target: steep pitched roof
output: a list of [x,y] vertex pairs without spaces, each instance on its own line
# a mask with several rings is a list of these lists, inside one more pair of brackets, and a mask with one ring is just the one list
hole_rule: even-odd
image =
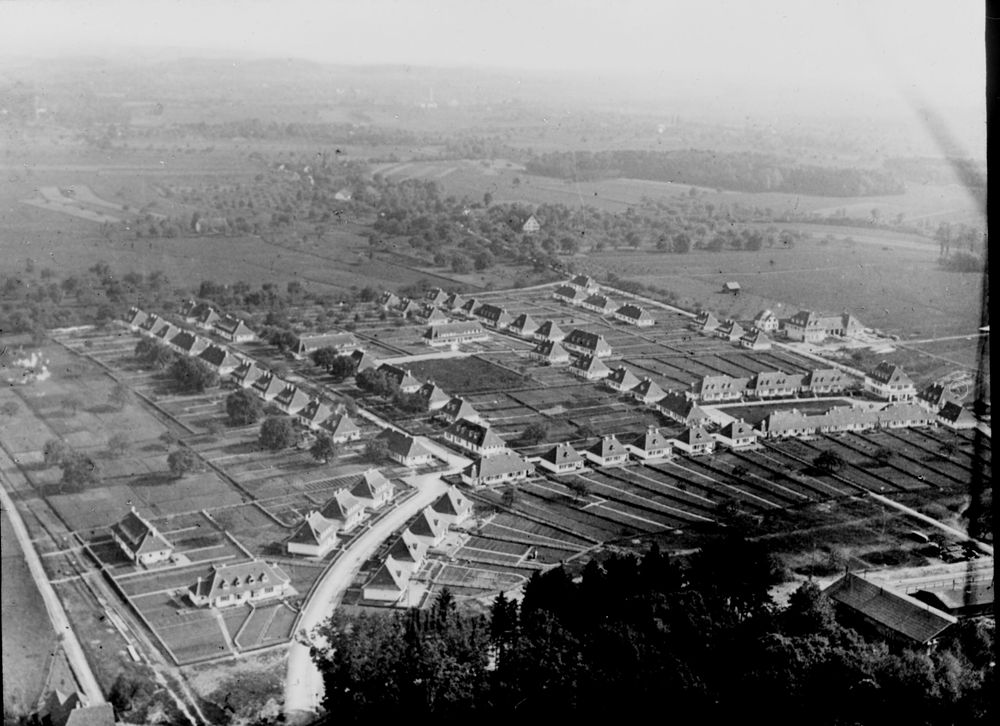
[[198,357],[210,365],[217,368],[239,365],[243,360],[234,355],[226,348],[213,344],[207,347],[200,353]]
[[470,421],[466,419],[458,419],[445,432],[473,445],[481,448],[506,447],[506,442],[487,425],[482,423]]
[[463,313],[472,314],[474,310],[479,307],[479,302],[474,298],[468,298],[461,304],[459,308]]
[[724,437],[733,440],[752,436],[755,437],[760,434],[750,425],[741,420],[734,420],[723,426],[719,433]]
[[575,302],[581,301],[587,297],[587,293],[585,291],[566,285],[564,285],[557,288],[553,293],[554,297],[566,298]]
[[746,377],[735,378],[727,375],[714,375],[710,376],[705,376],[698,382],[697,389],[701,394],[712,393],[720,391],[744,391],[750,379]]
[[640,306],[633,303],[627,303],[616,310],[615,314],[629,319],[635,322],[653,321],[654,319],[650,313]]
[[463,419],[471,419],[479,416],[471,404],[461,397],[453,397],[441,408],[441,414],[445,415],[456,420]]
[[368,368],[377,367],[379,362],[369,352],[358,349],[351,353],[350,357],[355,362],[355,371],[360,372]]
[[129,547],[136,555],[173,549],[172,545],[165,539],[151,523],[140,515],[133,507],[122,519],[113,526],[113,530]]
[[309,396],[296,386],[292,384],[287,384],[274,398],[275,402],[290,412],[297,412],[306,407],[310,401]]
[[364,508],[364,503],[359,499],[350,493],[345,487],[337,490],[328,502],[323,507],[322,513],[325,518],[332,520],[339,520],[343,522]]
[[383,363],[378,369],[395,382],[399,388],[402,388],[420,385],[420,381],[413,376],[409,369],[404,369],[393,364]]
[[408,528],[411,533],[418,536],[436,538],[447,529],[440,517],[429,505],[422,510]]
[[336,350],[344,350],[358,347],[358,340],[354,335],[348,332],[334,332],[329,333],[298,336],[298,341],[297,352],[301,354],[324,348],[332,348]]
[[417,565],[424,559],[428,548],[427,544],[421,539],[416,536],[408,529],[404,529],[400,537],[396,539],[387,553],[388,557],[397,562],[406,563],[412,566]]
[[656,427],[649,426],[645,431],[636,435],[628,440],[628,444],[645,452],[660,450],[671,447],[668,440]]
[[565,333],[553,320],[547,320],[540,324],[535,333],[536,336],[543,337],[550,340],[555,340],[565,338]]
[[586,298],[583,302],[584,304],[589,305],[606,310],[612,307],[612,301],[605,295],[597,293]]
[[712,443],[714,440],[702,426],[691,426],[674,439],[690,446],[709,443]]
[[496,325],[505,324],[509,324],[513,318],[506,310],[506,309],[496,305],[485,303],[475,310],[475,315]]
[[912,385],[912,381],[901,367],[884,361],[882,361],[879,365],[868,374],[871,379],[883,385]]
[[285,388],[286,384],[283,380],[274,375],[272,371],[267,371],[262,375],[252,384],[252,388],[256,391],[265,396],[275,396]]
[[328,419],[332,414],[332,408],[318,398],[313,398],[299,411],[297,415],[315,424],[320,424]]
[[391,491],[392,485],[390,481],[376,469],[372,468],[363,472],[351,489],[351,494],[360,499],[376,499],[387,490]]
[[548,450],[539,457],[543,461],[557,465],[562,465],[583,462],[583,457],[573,447],[566,443],[560,443]]
[[289,539],[289,543],[321,546],[339,531],[341,523],[323,516],[319,511],[312,510],[305,518]]
[[802,385],[802,376],[798,374],[791,374],[780,371],[760,371],[749,382],[751,386],[756,389],[763,389],[779,387],[791,387],[796,388]]
[[938,417],[953,424],[964,423],[975,424],[976,420],[972,413],[957,402],[948,400],[938,413]]
[[605,459],[616,456],[627,455],[627,451],[615,436],[612,435],[608,436],[604,436],[597,442],[587,449],[588,452]]
[[609,373],[610,369],[600,359],[595,356],[589,355],[585,355],[580,357],[571,364],[572,368],[585,372],[592,375],[605,375]]
[[253,331],[245,325],[242,319],[228,315],[215,322],[214,328],[232,337],[240,337],[248,335],[255,335]]
[[334,438],[339,437],[350,436],[359,431],[359,427],[347,415],[343,414],[338,415],[334,414],[327,418],[321,425],[328,430]]
[[502,476],[526,471],[530,472],[532,468],[531,464],[521,455],[508,449],[504,449],[499,451],[487,454],[471,464],[462,472],[469,478],[478,480],[496,476]]
[[464,297],[457,293],[452,293],[446,297],[442,305],[451,311],[457,308],[461,308],[465,301]]
[[417,390],[416,394],[426,401],[429,406],[443,401],[446,402],[450,400],[450,396],[440,387],[436,385],[433,381],[428,381]]
[[626,390],[631,390],[640,383],[640,379],[623,365],[612,368],[607,380],[616,384],[620,387]]
[[403,569],[398,561],[388,556],[381,566],[366,584],[365,588],[373,588],[397,590],[401,593],[406,589],[408,579],[403,574]]
[[720,324],[717,318],[709,311],[703,311],[696,316],[695,323],[696,327],[702,330],[709,331],[714,330],[719,327]]
[[558,341],[552,340],[543,340],[536,345],[533,351],[534,354],[550,359],[568,359],[569,353]]
[[538,323],[527,313],[522,313],[514,319],[509,328],[515,331],[526,335],[534,333],[539,327]]
[[655,401],[661,399],[665,394],[662,388],[648,377],[644,377],[639,383],[630,390],[634,396]]
[[435,305],[439,305],[445,302],[449,296],[441,287],[435,287],[425,293],[424,299],[429,302]]
[[449,487],[448,490],[432,503],[431,508],[438,514],[449,516],[461,516],[472,510],[472,502],[467,498],[455,487]]
[[213,564],[205,577],[198,580],[190,589],[196,595],[213,600],[223,595],[236,594],[265,587],[279,586],[290,582],[290,578],[278,565],[259,560],[226,564]]
[[821,368],[811,370],[807,375],[808,386],[813,387],[843,386],[849,379],[848,375],[842,370],[835,368]]
[[686,421],[705,420],[707,416],[697,403],[680,391],[669,391],[656,402],[658,408],[664,412],[669,414],[671,413],[680,418]]
[[746,332],[745,329],[736,321],[731,319],[726,321],[716,328],[716,333],[723,335],[732,339],[737,339],[743,336]]
[[585,331],[581,329],[574,329],[564,339],[563,343],[573,345],[587,349],[595,353],[606,352],[610,352],[611,348],[602,335]]
[[461,321],[457,322],[439,323],[429,326],[425,332],[424,337],[430,340],[446,340],[451,338],[485,334],[484,330],[478,321]]
[[385,441],[391,453],[406,459],[419,457],[432,456],[432,452],[415,438],[407,434],[390,429],[384,429],[376,438],[380,440]]
[[596,282],[592,277],[582,274],[572,277],[568,284],[584,288],[594,288],[598,286]]

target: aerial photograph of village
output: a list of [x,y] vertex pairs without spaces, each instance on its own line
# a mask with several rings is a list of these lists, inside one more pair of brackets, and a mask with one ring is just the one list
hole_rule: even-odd
[[599,0],[170,1],[0,2],[0,478],[4,724],[39,726],[480,723],[552,720],[927,726],[994,723],[995,639],[987,250],[987,74],[992,15],[982,2]]

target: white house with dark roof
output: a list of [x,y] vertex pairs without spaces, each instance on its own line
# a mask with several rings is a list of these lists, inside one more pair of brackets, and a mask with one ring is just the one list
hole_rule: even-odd
[[479,308],[480,304],[475,298],[466,298],[457,309],[458,312],[470,318],[475,317],[474,312]]
[[128,513],[118,522],[110,528],[112,538],[127,557],[134,562],[145,567],[161,562],[168,561],[172,557],[174,548],[149,521],[143,518],[133,506]]
[[916,396],[916,390],[913,382],[900,366],[882,361],[877,367],[865,375],[864,382],[864,390],[880,398],[889,401],[909,400]]
[[448,423],[452,423],[464,419],[470,421],[481,421],[481,416],[468,401],[460,397],[452,397],[435,415],[436,418]]
[[764,351],[772,349],[772,341],[764,331],[754,329],[744,334],[739,341],[740,346],[747,349],[757,351]]
[[714,335],[720,338],[733,342],[739,341],[747,332],[736,320],[729,319],[718,326],[714,331]]
[[247,342],[255,340],[257,336],[242,320],[228,315],[216,321],[213,327],[214,332],[225,339],[236,343]]
[[648,377],[643,377],[641,381],[631,389],[630,394],[636,400],[646,405],[653,404],[662,398],[665,394],[662,388]]
[[266,370],[260,367],[255,361],[249,360],[244,360],[239,366],[230,373],[230,378],[240,387],[247,388],[251,386],[262,376],[266,374]]
[[969,410],[953,400],[948,400],[936,414],[936,418],[937,422],[944,426],[953,430],[965,430],[975,428],[977,424],[977,420]]
[[526,479],[533,473],[534,467],[526,458],[509,449],[505,449],[481,457],[461,472],[461,481],[473,487],[491,486]]
[[745,391],[746,395],[761,399],[795,396],[801,389],[803,384],[803,376],[799,374],[792,374],[781,371],[762,371],[753,376],[750,380]]
[[188,321],[205,330],[211,330],[222,317],[216,309],[207,303],[198,303],[188,316],[185,316]]
[[370,468],[361,474],[356,483],[350,488],[350,493],[364,505],[368,510],[377,510],[390,502],[393,495],[393,485],[378,469]]
[[188,356],[197,356],[211,344],[211,341],[201,336],[186,330],[180,330],[176,334],[169,338],[168,344],[177,351]]
[[461,419],[452,424],[442,435],[445,440],[472,453],[482,456],[506,448],[506,442],[485,423]]
[[321,425],[322,429],[328,432],[334,443],[344,443],[360,439],[361,433],[360,429],[348,415],[344,414],[333,414],[323,421]]
[[558,341],[540,341],[529,354],[529,358],[548,365],[561,365],[568,364],[570,360],[570,354]]
[[605,381],[606,385],[611,389],[620,392],[629,392],[636,387],[640,383],[640,379],[628,369],[624,366],[618,366],[611,369]]
[[553,293],[552,297],[557,300],[574,305],[581,305],[584,300],[590,295],[586,292],[568,285],[563,285],[556,288]]
[[563,339],[562,344],[567,350],[586,355],[593,355],[599,358],[611,357],[612,349],[602,335],[578,329],[574,329]]
[[359,373],[369,368],[376,368],[381,364],[376,358],[366,351],[359,349],[352,352],[350,355],[355,367],[355,373]]
[[539,325],[528,313],[522,313],[513,320],[508,327],[508,331],[512,332],[524,338],[532,338]]
[[532,213],[521,226],[521,231],[526,234],[530,234],[540,231],[541,226],[536,217]]
[[457,293],[450,293],[441,304],[442,307],[448,310],[453,311],[461,308],[465,301],[464,297]]
[[332,409],[324,402],[317,398],[311,398],[308,403],[295,414],[296,418],[300,424],[313,430],[319,430],[322,424],[333,415]]
[[779,330],[780,324],[778,317],[770,310],[766,309],[758,313],[753,319],[752,324],[755,330],[765,333],[773,333]]
[[691,323],[690,327],[699,332],[706,334],[712,334],[719,327],[720,323],[716,317],[710,311],[703,311],[696,316],[695,320]]
[[451,486],[442,495],[432,503],[431,509],[441,520],[447,526],[453,526],[463,523],[471,517],[473,512],[473,506],[471,501],[455,487]]
[[408,298],[403,298],[397,305],[390,310],[390,312],[404,318],[408,318],[412,316],[419,316],[424,307],[418,302]]
[[722,445],[731,449],[742,449],[754,447],[757,443],[760,436],[760,433],[750,425],[741,420],[733,420],[721,428],[714,436],[717,441]]
[[573,447],[566,443],[560,443],[541,455],[537,461],[537,466],[558,475],[579,471],[585,467],[585,460]]
[[672,448],[669,440],[655,427],[649,426],[645,431],[627,440],[625,446],[626,450],[638,459],[645,461],[663,460],[672,456]]
[[427,291],[424,296],[425,301],[432,305],[441,306],[448,300],[449,294],[440,287],[436,287]]
[[365,503],[350,493],[347,488],[336,490],[333,496],[324,506],[321,514],[327,519],[338,523],[340,531],[345,533],[351,531],[361,523],[365,517]]
[[287,384],[271,401],[283,411],[290,415],[295,415],[309,404],[310,400],[309,396],[303,391],[293,384]]
[[649,312],[639,305],[632,303],[628,303],[618,308],[614,311],[613,315],[614,319],[627,324],[639,327],[649,327],[655,324],[655,320]]
[[833,315],[822,314],[807,310],[802,310],[784,321],[783,329],[787,337],[791,340],[813,343],[818,343],[829,337],[848,337],[861,331],[863,327],[859,321],[848,313]]
[[938,382],[934,382],[925,387],[918,392],[916,398],[917,403],[931,411],[937,412],[947,403],[952,400],[951,392],[948,386]]
[[591,294],[599,292],[599,284],[591,277],[580,273],[565,283],[567,285],[575,289]]
[[296,529],[286,542],[286,549],[289,554],[322,558],[336,546],[338,540],[337,535],[340,529],[340,523],[334,520],[325,518],[319,511],[313,510],[307,514],[304,520]]
[[403,393],[415,393],[423,384],[416,378],[412,374],[409,369],[405,369],[390,363],[384,363],[377,369],[381,372],[390,380],[394,382],[398,389]]
[[701,426],[693,426],[688,428],[678,436],[671,440],[673,447],[691,455],[709,454],[715,450],[716,442],[714,438]]
[[565,332],[552,320],[546,320],[536,329],[532,336],[537,341],[542,342],[546,341],[561,342],[566,336]]
[[414,467],[432,464],[435,460],[433,453],[415,438],[407,434],[390,429],[384,429],[375,439],[386,442],[388,449],[388,458],[404,466]]
[[270,371],[260,375],[250,388],[261,398],[266,401],[270,401],[287,387],[285,382]]
[[485,303],[475,310],[474,314],[478,318],[486,325],[492,328],[499,330],[506,329],[513,320],[513,317],[509,314],[505,308],[495,305],[489,303]]
[[189,588],[188,595],[194,605],[219,608],[280,598],[293,594],[289,576],[277,565],[259,560],[227,564],[213,564],[206,576],[199,576],[196,583]]
[[384,291],[379,299],[379,306],[387,310],[391,308],[394,308],[400,304],[401,300],[398,296],[390,291]]
[[220,376],[224,376],[228,375],[238,368],[242,364],[243,359],[231,353],[228,348],[212,344],[199,353],[198,358],[216,370]]
[[391,558],[400,566],[407,577],[413,576],[425,559],[428,547],[424,539],[417,537],[407,528],[401,534],[392,544],[387,554],[387,558]]
[[604,315],[610,313],[615,309],[616,305],[612,300],[605,295],[600,293],[596,293],[585,298],[580,304],[582,308]]
[[598,441],[584,451],[584,456],[593,463],[600,467],[624,465],[628,460],[628,451],[614,435],[602,436]]
[[142,324],[148,317],[147,313],[146,313],[138,307],[132,306],[124,317],[125,322],[127,323],[132,330],[139,330]]
[[420,308],[416,316],[421,322],[431,326],[447,323],[450,319],[447,314],[440,309],[427,303],[423,303]]
[[422,540],[429,547],[435,547],[441,543],[447,531],[447,525],[440,515],[429,506],[423,509],[410,524],[408,528],[411,533]]
[[438,386],[432,381],[427,381],[416,391],[416,395],[426,402],[428,411],[436,411],[441,409],[449,402],[451,398],[442,388]]
[[571,364],[569,369],[571,373],[586,380],[596,380],[607,378],[611,371],[599,358],[591,355],[584,355],[576,358]]
[[708,415],[696,402],[683,392],[679,391],[669,391],[655,403],[658,411],[669,419],[688,426],[705,424],[710,420]]
[[362,589],[362,598],[367,601],[390,603],[397,603],[404,599],[409,587],[409,576],[408,567],[391,557],[387,557],[379,568],[365,584]]
[[423,336],[425,343],[435,347],[449,345],[454,345],[472,342],[480,342],[489,340],[489,334],[477,320],[434,324],[428,327]]
[[693,386],[693,391],[695,396],[703,402],[733,401],[742,399],[746,391],[749,381],[749,377],[733,377],[726,375],[715,375],[713,376],[705,376]]

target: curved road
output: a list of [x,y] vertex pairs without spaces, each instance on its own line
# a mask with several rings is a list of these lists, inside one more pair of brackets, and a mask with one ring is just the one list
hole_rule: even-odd
[[[447,490],[448,486],[440,477],[462,470],[470,463],[468,459],[455,455],[432,441],[419,437],[421,442],[449,465],[446,471],[409,477],[405,480],[418,490],[416,495],[405,501],[353,541],[349,547],[325,573],[303,610],[299,629],[310,633],[328,617],[363,564],[390,535]],[[285,687],[284,708],[287,723],[305,723],[313,719],[320,706],[323,692],[322,677],[310,658],[309,648],[295,639],[289,649]]]

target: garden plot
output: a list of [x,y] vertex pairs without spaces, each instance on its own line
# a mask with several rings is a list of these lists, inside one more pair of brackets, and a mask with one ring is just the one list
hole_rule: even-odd
[[532,550],[532,546],[521,543],[505,541],[477,536],[472,536],[456,551],[454,556],[460,559],[514,566],[521,565]]
[[[899,491],[903,489],[891,478],[887,477],[885,472],[871,468],[872,461],[869,457],[841,444],[841,438],[832,437],[825,440],[823,447],[817,447],[806,441],[790,440],[764,444],[768,453],[776,452],[779,456],[791,461],[803,473],[807,473],[811,479],[825,483],[834,488],[843,487],[845,482],[864,491]],[[836,474],[818,469],[811,463],[822,450],[832,450],[840,454],[848,465]]]
[[713,478],[723,487],[735,489],[777,507],[796,506],[811,500],[806,494],[778,483],[747,476],[742,476],[740,471],[734,471],[735,467],[721,460],[720,455],[708,457],[687,457],[681,465],[691,472]]
[[[969,476],[959,477],[947,474],[927,462],[911,456],[900,450],[898,443],[888,431],[873,431],[862,433],[853,433],[835,439],[841,447],[852,449],[858,453],[872,458],[867,467],[869,469],[877,468],[898,487],[910,491],[928,486],[932,486],[939,489],[952,489],[957,486],[966,487],[969,480]],[[893,452],[884,463],[873,460],[886,448]],[[833,439],[835,437],[827,437],[823,440]]]
[[660,512],[677,520],[677,524],[692,524],[713,522],[715,503],[668,486],[647,475],[642,466],[607,468],[578,475],[590,488],[592,494],[626,503],[635,503],[638,508],[644,511]]
[[672,461],[648,465],[646,467],[656,472],[658,477],[665,476],[679,488],[718,503],[733,501],[747,511],[765,511],[781,508],[775,502],[721,480],[716,477],[689,467],[691,459],[681,458]]
[[480,528],[476,530],[477,534],[502,540],[566,550],[574,552],[583,550],[590,544],[589,540],[539,522],[524,519],[508,513],[500,513],[492,518]]
[[447,563],[443,566],[433,578],[433,585],[439,588],[447,587],[453,590],[458,594],[477,595],[486,592],[494,592],[511,590],[525,583],[528,579],[528,574],[510,572],[484,567],[472,567],[464,565]]

